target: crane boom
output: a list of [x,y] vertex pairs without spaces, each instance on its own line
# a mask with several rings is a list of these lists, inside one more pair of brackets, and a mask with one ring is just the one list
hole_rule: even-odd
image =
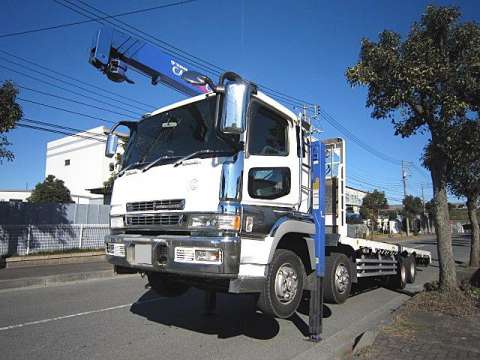
[[149,77],[154,85],[161,83],[174,89],[188,96],[195,96],[210,91],[208,85],[202,86],[190,84],[181,78],[182,74],[186,71],[191,70],[183,61],[176,58],[158,47],[106,26],[97,31],[94,45],[91,49],[89,62],[95,67],[102,71],[111,80],[117,82],[125,82],[134,83],[126,75],[128,68],[132,68]]

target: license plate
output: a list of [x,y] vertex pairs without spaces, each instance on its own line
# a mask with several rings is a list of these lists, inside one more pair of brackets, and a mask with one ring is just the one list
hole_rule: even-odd
[[136,244],[135,247],[135,262],[138,264],[144,264],[151,265],[152,263],[152,248],[150,244]]

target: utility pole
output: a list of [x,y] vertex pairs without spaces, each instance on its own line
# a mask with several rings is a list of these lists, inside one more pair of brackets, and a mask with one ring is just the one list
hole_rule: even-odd
[[[425,206],[424,191],[424,186],[422,182],[421,186],[421,190],[422,202],[423,210],[424,220],[426,216]],[[428,217],[427,219],[427,233],[428,231]],[[425,224],[423,223],[424,226],[423,226],[425,230]]]
[[[402,179],[403,183],[404,199],[405,199],[407,195],[406,185],[407,181],[407,162],[402,160],[401,163],[402,169]],[[406,233],[407,237],[410,236],[410,227],[409,220],[408,216],[405,216],[406,220]]]

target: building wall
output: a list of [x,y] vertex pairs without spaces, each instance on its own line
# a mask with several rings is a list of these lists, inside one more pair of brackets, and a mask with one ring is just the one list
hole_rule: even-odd
[[[83,204],[88,203],[101,203],[104,196],[91,194],[87,189],[101,188],[110,175],[110,164],[114,165],[115,159],[104,157],[105,143],[89,138],[84,138],[73,136],[68,136],[57,140],[47,143],[46,164],[45,176],[52,175],[59,179],[63,180],[70,191],[72,195],[72,199],[77,203]],[[88,130],[88,133],[78,133],[86,137],[92,137],[92,133],[99,134],[99,137],[106,139],[105,133],[109,130],[103,126]]]
[[346,189],[346,199],[345,197],[347,212],[358,214],[360,210],[360,208],[362,204],[363,199],[367,194],[367,192],[347,186]]
[[30,197],[32,191],[28,190],[0,190],[0,202],[5,201],[19,201],[26,202],[28,197]]

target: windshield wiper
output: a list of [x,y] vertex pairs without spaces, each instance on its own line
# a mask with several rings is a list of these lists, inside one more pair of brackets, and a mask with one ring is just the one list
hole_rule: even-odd
[[135,161],[137,162],[132,163],[120,171],[117,175],[117,177],[119,177],[123,175],[126,171],[134,167],[135,166],[137,166],[143,164],[143,162],[139,161]]
[[179,156],[172,156],[164,155],[166,156],[161,156],[153,161],[151,162],[143,168],[142,167],[142,172],[145,172],[162,160],[166,159],[170,159],[178,157]]
[[184,161],[200,155],[206,154],[217,153],[228,153],[228,151],[218,150],[205,149],[203,150],[199,150],[185,156],[175,162],[173,166],[176,167],[183,163]]

